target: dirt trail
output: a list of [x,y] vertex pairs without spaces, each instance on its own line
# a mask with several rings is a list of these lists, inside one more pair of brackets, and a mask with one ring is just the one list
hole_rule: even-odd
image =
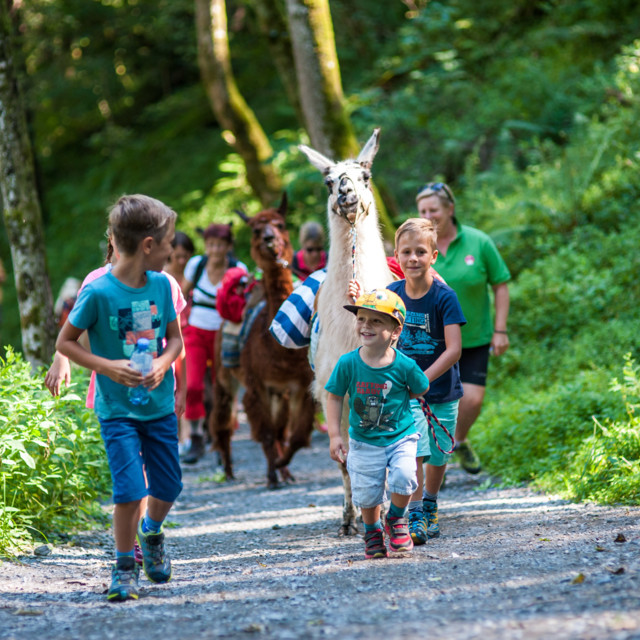
[[442,537],[416,549],[410,557],[365,562],[361,537],[339,539],[336,534],[341,513],[341,485],[337,469],[328,457],[328,438],[314,433],[312,448],[299,451],[290,468],[298,482],[275,492],[264,489],[264,458],[242,426],[233,442],[238,481],[220,485],[212,482],[214,456],[209,454],[196,466],[185,471],[185,489],[169,518],[168,542],[174,565],[174,581],[158,586],[143,580],[140,601],[109,605],[104,598],[113,546],[108,531],[81,535],[44,557],[31,556],[0,565],[0,639],[44,638],[51,640],[165,637],[186,639],[235,638],[447,639],[576,638],[640,638],[640,510],[571,504],[523,489],[488,488],[488,476],[471,477],[452,466],[440,502]]

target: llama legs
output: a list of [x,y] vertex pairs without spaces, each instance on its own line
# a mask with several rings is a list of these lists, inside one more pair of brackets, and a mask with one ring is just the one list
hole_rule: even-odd
[[213,406],[210,417],[209,431],[216,448],[220,454],[222,463],[227,480],[234,478],[231,454],[231,441],[234,424],[233,405],[238,385],[229,372],[224,372],[219,367],[219,374],[213,389]]

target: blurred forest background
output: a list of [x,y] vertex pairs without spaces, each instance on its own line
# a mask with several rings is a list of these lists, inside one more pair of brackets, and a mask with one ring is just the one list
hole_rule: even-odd
[[[488,401],[471,437],[488,470],[506,482],[532,481],[576,499],[637,503],[640,499],[640,439],[636,411],[640,398],[636,360],[640,346],[640,218],[637,205],[640,186],[640,4],[633,0],[452,0],[440,3],[434,0],[330,0],[330,5],[347,109],[360,144],[377,125],[382,128],[381,147],[372,171],[394,225],[415,214],[415,193],[426,181],[446,180],[456,192],[458,219],[492,235],[514,276],[511,286],[510,351],[492,364]],[[107,207],[123,192],[143,192],[165,201],[179,213],[178,228],[190,233],[212,221],[235,221],[238,255],[249,261],[246,236],[233,208],[261,209],[246,181],[244,164],[230,146],[211,108],[199,74],[193,0],[31,0],[20,8],[20,44],[25,73],[23,80],[45,226],[47,257],[54,297],[66,276],[81,277],[103,262]],[[284,35],[260,29],[260,0],[227,1],[232,66],[239,88],[267,134],[274,152],[270,162],[287,190],[292,209],[289,225],[295,239],[301,221],[325,218],[325,190],[320,177],[296,148],[309,140],[272,61],[268,40]],[[3,308],[2,343],[20,349],[19,321],[6,234],[0,230],[0,254],[8,272]]]

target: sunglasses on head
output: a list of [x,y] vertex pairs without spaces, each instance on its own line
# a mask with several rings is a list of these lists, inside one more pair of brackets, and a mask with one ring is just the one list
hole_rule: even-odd
[[455,203],[452,193],[449,188],[445,183],[441,182],[435,183],[429,183],[423,186],[418,189],[418,195],[422,195],[426,196],[437,193],[441,191],[443,192],[449,201],[453,204]]

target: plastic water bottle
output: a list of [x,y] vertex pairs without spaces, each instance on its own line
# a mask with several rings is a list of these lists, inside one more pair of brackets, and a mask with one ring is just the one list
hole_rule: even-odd
[[[151,370],[152,366],[153,356],[148,350],[149,342],[148,338],[139,338],[133,353],[130,359],[130,365],[135,371],[139,371],[144,378]],[[149,402],[149,390],[141,384],[135,387],[129,388],[128,395],[130,402],[135,405],[143,405]]]

